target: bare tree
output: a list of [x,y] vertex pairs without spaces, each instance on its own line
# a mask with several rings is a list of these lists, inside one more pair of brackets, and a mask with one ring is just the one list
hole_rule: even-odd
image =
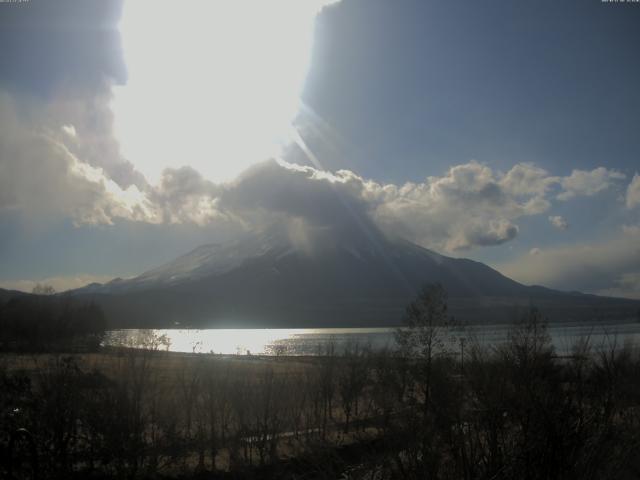
[[350,422],[353,416],[358,417],[359,413],[359,401],[368,379],[367,376],[368,370],[365,356],[357,344],[353,345],[349,344],[345,349],[342,360],[342,367],[338,373],[338,391],[345,420],[344,429],[345,434],[349,432]]
[[422,401],[425,413],[428,411],[431,397],[433,365],[434,359],[445,351],[448,329],[452,322],[447,311],[447,296],[443,287],[439,284],[424,286],[416,299],[407,308],[404,320],[405,328],[396,330],[396,338],[402,356],[413,360],[418,383],[422,388]]

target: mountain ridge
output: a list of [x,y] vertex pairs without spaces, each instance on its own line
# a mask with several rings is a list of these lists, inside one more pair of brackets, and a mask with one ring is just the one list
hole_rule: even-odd
[[516,321],[530,305],[537,305],[550,320],[597,320],[598,315],[614,318],[630,318],[640,306],[640,302],[559,291],[540,286],[522,285],[481,262],[444,256],[403,239],[393,239],[370,231],[331,232],[321,230],[316,237],[298,238],[285,232],[271,229],[223,244],[202,245],[168,263],[129,279],[121,279],[72,291],[72,295],[88,297],[99,302],[113,325],[131,327],[187,325],[191,326],[260,327],[386,326],[399,324],[405,307],[415,296],[422,284],[441,283],[448,293],[451,314],[462,321],[471,323]]

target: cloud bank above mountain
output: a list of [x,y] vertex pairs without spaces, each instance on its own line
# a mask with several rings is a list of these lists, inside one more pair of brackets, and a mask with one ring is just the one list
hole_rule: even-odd
[[640,298],[640,228],[636,226],[626,226],[614,235],[597,242],[585,242],[575,245],[555,247],[547,249],[534,249],[531,253],[497,266],[498,270],[511,278],[526,284],[539,284],[553,288],[566,289],[566,285],[572,285],[571,289],[605,295]]
[[[0,215],[9,214],[34,224],[51,217],[71,219],[75,225],[117,228],[123,222],[150,224],[165,228],[182,224],[231,231],[247,231],[277,223],[288,224],[290,232],[307,245],[310,233],[349,228],[378,229],[387,234],[399,236],[444,253],[456,254],[511,242],[521,234],[521,223],[527,218],[543,216],[558,230],[566,230],[571,220],[555,213],[554,208],[611,191],[619,197],[620,209],[632,213],[639,207],[640,177],[636,174],[630,179],[618,170],[601,167],[590,170],[574,169],[562,177],[531,163],[517,163],[504,172],[476,160],[452,166],[441,174],[402,183],[373,180],[346,169],[331,171],[290,161],[272,159],[256,163],[229,183],[213,183],[191,166],[165,169],[158,183],[152,184],[121,154],[113,130],[113,120],[108,89],[97,89],[88,96],[61,92],[45,103],[31,97],[0,90]],[[611,295],[637,296],[638,256],[634,226],[603,244],[586,243],[581,247],[534,248],[536,253],[499,265],[502,272],[525,283],[539,283],[560,288],[564,286]],[[62,289],[90,278],[107,278],[99,273],[88,276],[84,274],[61,277],[43,276]],[[2,286],[26,289],[34,280],[7,281]],[[305,158],[297,151],[296,162]]]
[[[611,188],[623,189],[624,174],[601,167],[591,171],[573,170],[568,176],[554,176],[545,170],[530,163],[518,163],[505,172],[496,171],[489,166],[475,161],[453,166],[441,175],[402,184],[380,182],[365,178],[350,170],[329,171],[279,160],[269,160],[253,165],[232,182],[215,184],[190,167],[165,169],[158,184],[150,185],[133,165],[119,155],[116,140],[110,141],[110,114],[107,96],[82,107],[74,98],[64,98],[39,108],[3,93],[0,97],[0,118],[4,127],[0,135],[0,209],[21,213],[31,218],[53,215],[68,216],[77,224],[109,225],[121,220],[159,224],[193,223],[199,225],[221,224],[249,229],[284,220],[300,221],[309,226],[329,228],[367,222],[387,233],[401,236],[427,247],[447,252],[454,252],[509,242],[519,234],[518,220],[550,211],[555,200],[563,202],[582,196],[592,196]],[[637,175],[627,187],[626,206],[635,207]],[[550,221],[558,228],[566,228],[567,221],[559,216],[549,216]]]

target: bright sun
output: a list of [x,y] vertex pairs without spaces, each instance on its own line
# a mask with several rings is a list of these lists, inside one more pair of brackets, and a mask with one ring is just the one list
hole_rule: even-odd
[[252,163],[277,154],[288,140],[292,120],[298,110],[300,94],[308,68],[315,15],[328,0],[183,0],[179,2],[166,0],[127,0],[125,4],[120,28],[129,77],[128,84],[114,88],[113,106],[116,132],[124,155],[153,183],[157,182],[163,169],[167,167],[192,166],[207,178],[217,181],[228,180]]

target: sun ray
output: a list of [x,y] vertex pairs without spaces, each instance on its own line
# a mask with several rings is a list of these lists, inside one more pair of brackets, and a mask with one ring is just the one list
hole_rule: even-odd
[[155,184],[164,168],[190,165],[208,178],[217,181],[228,180],[253,163],[279,154],[287,142],[290,125],[300,108],[299,99],[309,67],[315,17],[319,10],[327,1],[276,0],[269,2],[242,0],[188,0],[178,3],[167,0],[130,0],[125,3],[120,29],[129,76],[128,84],[114,88],[113,106],[116,133],[124,155]]
[[[367,240],[371,246],[382,258],[392,272],[409,295],[414,295],[417,291],[411,284],[406,276],[396,263],[390,256],[379,240],[379,236],[375,234],[372,228],[343,196],[334,188],[334,193],[341,204],[345,209],[353,220],[354,224]],[[321,171],[326,171],[320,160],[310,148],[298,130],[294,128],[293,134],[295,143],[299,146],[314,166],[316,168]]]

